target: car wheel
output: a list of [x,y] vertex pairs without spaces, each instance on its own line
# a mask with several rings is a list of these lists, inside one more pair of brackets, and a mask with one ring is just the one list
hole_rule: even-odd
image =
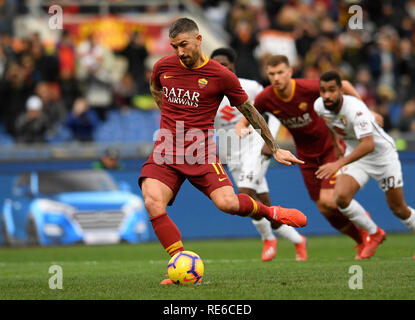
[[2,240],[3,246],[9,246],[11,245],[10,240],[7,233],[6,222],[4,218],[2,220],[1,230],[2,236]]
[[29,217],[27,227],[27,244],[30,245],[39,245],[39,237],[35,220],[32,215],[29,215]]

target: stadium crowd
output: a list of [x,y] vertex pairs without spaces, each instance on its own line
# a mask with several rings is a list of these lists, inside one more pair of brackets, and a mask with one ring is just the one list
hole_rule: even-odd
[[[285,54],[290,57],[295,70],[295,77],[318,78],[321,73],[330,70],[336,70],[353,83],[368,106],[384,116],[385,122],[384,130],[405,133],[411,132],[415,137],[415,45],[415,0],[388,0],[384,1],[354,0],[342,0],[338,1],[326,0],[262,1],[231,1],[231,6],[223,5],[228,1],[211,0],[201,1],[209,20],[222,25],[231,34],[231,46],[238,52],[237,71],[239,76],[258,80],[267,85],[263,67],[269,54]],[[362,10],[362,29],[352,29],[349,24],[355,11],[348,12],[351,5],[359,5]],[[218,19],[218,10],[229,7],[228,12]]]
[[[255,79],[266,85],[268,81],[263,69],[270,54],[286,54],[295,70],[295,77],[317,78],[323,71],[336,70],[352,82],[367,105],[384,116],[385,131],[415,135],[415,32],[415,0],[362,1],[342,0],[289,0],[285,1],[207,0],[192,0],[195,5],[202,7],[206,20],[213,26],[220,26],[229,33],[229,45],[236,50],[238,56],[236,73],[241,77]],[[45,45],[38,33],[32,33],[28,38],[15,38],[11,21],[18,15],[27,14],[26,1],[6,0],[0,3],[0,113],[2,134],[10,136],[13,142],[31,143],[48,142],[65,130],[69,133],[66,139],[81,141],[94,141],[94,131],[106,120],[109,111],[125,112],[139,108],[146,109],[156,108],[156,104],[136,98],[149,96],[148,80],[150,71],[145,67],[145,60],[152,54],[148,49],[147,43],[139,32],[132,33],[128,45],[119,51],[112,51],[101,44],[93,34],[77,44],[69,32],[63,31],[58,41],[51,47]],[[362,29],[350,29],[349,21],[354,13],[349,13],[349,7],[354,4],[360,5],[363,10]],[[116,69],[114,57],[124,57],[127,63],[126,72],[120,77],[120,81],[110,81],[112,71]],[[164,12],[169,8],[164,5],[159,8],[152,6],[150,11]]]

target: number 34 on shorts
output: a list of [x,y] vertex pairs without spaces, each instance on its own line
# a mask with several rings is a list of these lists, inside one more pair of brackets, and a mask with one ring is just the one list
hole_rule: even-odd
[[245,179],[250,181],[251,183],[254,178],[254,176],[253,171],[251,171],[247,174],[246,174],[242,172],[239,177],[239,182],[243,182]]

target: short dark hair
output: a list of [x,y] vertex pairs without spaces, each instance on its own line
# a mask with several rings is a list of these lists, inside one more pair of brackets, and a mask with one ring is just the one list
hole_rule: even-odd
[[214,50],[211,55],[211,58],[214,59],[214,57],[221,55],[226,56],[231,63],[235,63],[236,59],[237,56],[235,51],[231,48],[227,48],[223,47],[224,48],[219,48]]
[[199,29],[196,23],[192,20],[188,18],[179,18],[179,19],[173,22],[169,29],[169,37],[171,38],[175,38],[178,34],[185,33],[193,31],[199,31]]
[[342,82],[340,74],[336,71],[328,71],[324,73],[320,76],[320,81],[328,82],[329,81],[335,80],[336,84],[340,87],[342,87]]
[[283,55],[272,55],[267,61],[267,66],[271,66],[274,67],[282,63],[286,64],[289,68],[290,64],[287,56]]

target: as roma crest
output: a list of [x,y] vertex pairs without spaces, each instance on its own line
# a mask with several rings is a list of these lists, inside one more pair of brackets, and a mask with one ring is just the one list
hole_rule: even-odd
[[308,106],[308,103],[306,102],[301,102],[298,106],[299,109],[303,111],[306,111]]
[[343,125],[344,126],[346,127],[347,125],[347,120],[345,115],[340,115],[339,117],[340,121]]
[[199,88],[203,89],[208,83],[208,81],[204,78],[200,78],[202,79],[198,79],[198,82]]

